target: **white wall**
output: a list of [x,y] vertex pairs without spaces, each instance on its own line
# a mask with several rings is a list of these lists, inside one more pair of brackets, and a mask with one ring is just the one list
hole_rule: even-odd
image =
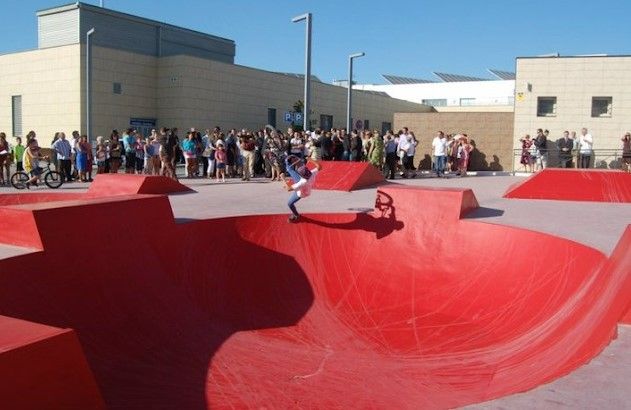
[[513,106],[513,101],[515,84],[515,80],[490,80],[488,81],[454,82],[426,83],[420,84],[380,85],[358,84],[353,87],[359,89],[385,92],[392,97],[422,104],[422,100],[431,99],[447,99],[447,106],[461,106],[461,99],[470,98],[476,98],[472,105],[506,105]]

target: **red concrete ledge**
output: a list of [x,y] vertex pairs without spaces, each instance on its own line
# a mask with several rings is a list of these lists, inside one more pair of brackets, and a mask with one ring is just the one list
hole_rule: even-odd
[[504,198],[519,199],[537,199],[579,201],[604,202],[631,203],[631,174],[620,171],[606,170],[559,169],[548,168],[531,176],[525,181],[514,185],[504,194]]
[[318,175],[314,185],[314,189],[327,190],[352,191],[373,186],[385,181],[383,175],[373,166],[366,162],[330,161],[322,161],[322,170]]
[[98,174],[89,188],[87,195],[89,197],[99,197],[140,194],[165,194],[189,192],[195,192],[194,190],[170,178],[162,176],[156,176],[125,174]]
[[76,335],[72,329],[62,329],[11,318],[0,315],[0,388],[1,408],[13,409],[104,409],[105,405]]

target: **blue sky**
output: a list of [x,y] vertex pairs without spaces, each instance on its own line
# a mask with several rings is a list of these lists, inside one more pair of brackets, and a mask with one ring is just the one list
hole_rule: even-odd
[[[355,78],[357,82],[382,83],[381,73],[432,79],[432,71],[488,77],[486,67],[514,71],[514,57],[558,52],[563,55],[603,53],[612,54],[631,54],[631,0],[592,1],[540,0],[437,0],[345,1],[323,0],[183,0],[177,1],[155,0],[105,0],[106,7],[233,39],[237,44],[236,63],[275,71],[302,72],[304,68],[304,23],[292,24],[291,17],[311,10],[314,16],[313,72],[326,82],[346,77],[348,54],[363,50],[367,55],[355,63]],[[0,0],[4,18],[0,47],[0,53],[37,48],[35,10],[70,2],[63,0]],[[98,0],[86,1],[98,5]]]

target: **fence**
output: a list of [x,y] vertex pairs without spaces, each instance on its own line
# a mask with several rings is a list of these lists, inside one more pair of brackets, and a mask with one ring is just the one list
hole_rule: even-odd
[[[621,149],[598,149],[592,151],[589,164],[589,168],[596,169],[614,169],[619,170],[623,168],[622,156],[623,152]],[[512,172],[528,172],[524,164],[521,164],[522,149],[513,149]],[[548,158],[547,167],[561,167],[558,148],[548,149]],[[573,150],[570,168],[579,168],[579,150]]]

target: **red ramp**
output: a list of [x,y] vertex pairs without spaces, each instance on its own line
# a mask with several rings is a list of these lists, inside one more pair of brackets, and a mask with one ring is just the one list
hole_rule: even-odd
[[[392,185],[379,189],[375,210],[370,213],[309,215],[299,224],[287,224],[285,216],[250,216],[175,224],[166,197],[139,198],[48,210],[35,219],[45,251],[0,261],[0,314],[76,331],[107,406],[113,408],[448,408],[474,403],[533,388],[569,372],[597,355],[615,334],[616,325],[627,309],[631,292],[629,231],[610,259],[594,249],[550,235],[460,218],[478,205],[471,190],[412,188]],[[58,221],[80,216],[90,219],[96,232],[85,255],[67,244],[85,243],[85,232]],[[115,227],[100,212],[115,215],[122,224]]]
[[504,194],[504,198],[562,200],[577,201],[613,202],[631,203],[631,174],[620,171],[606,170],[560,169],[547,168],[533,175],[526,180],[513,186]]
[[102,197],[122,195],[145,194],[166,194],[188,192],[194,192],[192,189],[170,178],[162,176],[136,175],[130,174],[98,174],[88,190],[87,196],[92,197]]
[[74,332],[68,329],[60,329],[1,316],[0,318],[0,391],[3,408],[20,409],[50,409],[57,408],[104,409],[105,407],[94,379],[85,359],[80,345]]
[[330,161],[322,161],[322,172],[318,174],[314,187],[315,189],[328,190],[351,191],[369,187],[376,185],[385,181],[383,175],[373,166],[366,162]]

